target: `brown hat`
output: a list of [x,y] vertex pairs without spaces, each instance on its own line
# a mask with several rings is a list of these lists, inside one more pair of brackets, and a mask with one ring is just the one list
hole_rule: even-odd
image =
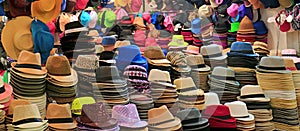
[[147,59],[149,63],[158,64],[168,64],[169,66],[170,61],[167,60],[160,46],[150,46],[146,47],[146,48],[144,52],[144,55]]
[[29,1],[19,0],[9,0],[7,1],[8,3],[10,15],[13,17],[22,16],[30,16],[31,13],[29,9],[27,9],[30,5],[31,3]]
[[186,57],[187,63],[191,68],[193,71],[210,71],[210,67],[206,65],[205,66],[204,60],[202,55],[191,55]]
[[186,62],[185,56],[183,52],[175,51],[171,51],[170,53],[169,51],[166,57],[171,63],[172,68],[177,71],[180,72],[190,72],[191,70],[191,69],[187,64],[187,60]]
[[255,33],[255,27],[254,29],[253,23],[249,18],[248,16],[245,16],[240,23],[240,27],[239,28],[238,33],[244,34],[249,33]]
[[50,103],[48,106],[46,116],[47,119],[49,124],[49,127],[54,128],[60,130],[60,129],[64,130],[75,129],[76,127],[77,126],[73,123],[72,116],[69,104],[61,104],[61,105],[53,103]]
[[10,105],[8,111],[8,115],[13,115],[14,109],[16,106],[21,105],[29,105],[32,103],[30,101],[26,100],[19,99],[17,100],[13,100]]
[[148,111],[148,126],[152,128],[158,129],[171,129],[181,124],[181,122],[179,118],[173,116],[169,110],[168,110],[167,106],[164,105],[158,108],[153,108]]
[[118,48],[122,46],[126,46],[131,45],[130,41],[124,40],[126,41],[116,41],[114,48]]

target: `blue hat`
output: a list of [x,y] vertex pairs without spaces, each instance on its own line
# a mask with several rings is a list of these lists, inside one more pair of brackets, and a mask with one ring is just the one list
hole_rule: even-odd
[[254,22],[253,24],[257,35],[264,35],[268,33],[268,30],[264,22],[262,21],[256,21],[258,22]]
[[90,21],[91,21],[91,17],[90,17],[89,13],[85,12],[87,11],[82,11],[80,15],[80,19],[79,17],[80,21],[80,22],[83,26],[87,27]]
[[116,38],[113,36],[104,36],[102,40],[102,45],[105,46],[110,46],[115,45],[116,41]]
[[261,0],[261,1],[263,4],[265,8],[276,8],[280,7],[280,4],[278,0]]
[[191,31],[195,34],[200,34],[201,32],[200,27],[201,29],[201,22],[200,24],[201,20],[200,18],[195,18],[197,19],[192,20],[191,25]]
[[47,59],[50,55],[50,52],[54,46],[54,37],[51,33],[47,25],[41,21],[39,20],[33,20],[31,24],[31,30],[34,43],[34,53],[40,53],[41,55],[41,63],[44,64],[46,63]]
[[230,49],[230,52],[227,53],[228,57],[233,56],[237,56],[252,57],[258,57],[258,54],[255,54],[253,50],[253,48],[251,44],[252,43],[246,42],[233,42]]
[[64,11],[66,8],[66,0],[62,0],[61,9],[61,11]]

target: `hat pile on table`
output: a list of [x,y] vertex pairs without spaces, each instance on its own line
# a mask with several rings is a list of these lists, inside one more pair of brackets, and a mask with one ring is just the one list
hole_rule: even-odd
[[188,78],[181,78],[174,80],[174,85],[176,85],[177,90],[179,107],[183,109],[190,108],[196,108],[200,110],[206,109],[205,108],[205,101],[204,92],[202,89],[198,89],[194,83],[192,78],[190,77],[186,77]]
[[120,130],[125,131],[141,131],[148,130],[147,125],[149,124],[145,121],[140,120],[139,114],[138,113],[137,108],[135,104],[129,104],[127,105],[116,105],[113,107],[112,114],[112,118],[115,118],[118,122],[118,124],[120,128]]
[[231,116],[236,118],[237,125],[237,129],[240,130],[255,130],[255,118],[252,114],[248,113],[248,111],[247,107],[245,103],[241,101],[235,101],[233,102],[229,102],[224,104],[229,107],[230,112]]
[[[4,113],[4,117],[7,111],[8,113],[9,105],[11,104],[14,99],[12,94],[13,92],[13,87],[10,85],[6,83],[4,83],[4,82],[1,78],[0,81],[0,107],[2,108],[0,108]],[[2,120],[0,117],[0,124]]]
[[[35,54],[31,52],[27,51],[22,51],[19,56],[18,61],[11,64],[12,68],[10,71],[11,76],[10,79],[10,84],[12,85],[13,89],[13,93],[15,98],[18,99],[28,100],[35,104],[39,107],[40,114],[43,118],[46,114],[46,98],[47,100],[45,89],[46,91],[46,80],[47,72],[46,68],[42,67],[41,66],[41,60],[39,52]],[[13,99],[13,97],[10,98]]]
[[163,105],[165,105],[169,108],[171,108],[177,101],[176,85],[172,85],[171,80],[169,72],[156,69],[152,69],[149,74],[148,79],[151,85],[151,95],[154,101],[154,105],[155,107],[159,107]]
[[270,103],[272,108],[273,116],[273,121],[276,129],[281,130],[294,130],[299,129],[298,113],[296,95],[291,71],[286,70],[283,58],[275,56],[268,57],[263,57],[257,67],[257,79],[260,86],[263,90],[265,95],[271,99]]
[[241,88],[241,95],[237,97],[239,101],[243,101],[247,106],[248,112],[254,115],[255,119],[255,122],[256,130],[262,131],[267,130],[274,130],[275,128],[273,123],[271,122],[273,118],[270,103],[270,99],[265,97],[264,93],[259,85],[246,85]]
[[102,130],[119,131],[120,129],[119,125],[117,120],[111,117],[109,112],[107,109],[105,104],[101,102],[97,102],[99,103],[91,104],[86,104],[82,106],[81,116],[77,117],[76,120],[77,124],[77,128],[80,130]]
[[297,102],[298,111],[298,115],[300,118],[300,112],[299,114],[300,110],[300,107],[299,109],[300,105],[300,82],[299,84],[300,78],[300,71],[296,70],[297,71],[292,71],[293,82],[294,84],[296,96]]
[[206,46],[202,46],[200,50],[201,50],[200,52],[204,59],[205,64],[211,67],[211,70],[215,69],[213,68],[217,66],[222,66],[227,67],[227,54],[222,54],[222,52],[223,48],[221,46],[214,44],[213,44]]
[[77,57],[80,55],[90,55],[95,53],[95,42],[92,41],[94,40],[91,36],[87,36],[88,30],[88,28],[84,27],[79,21],[76,21],[68,23],[65,26],[65,35],[66,36],[62,37],[60,41],[63,53],[69,60],[71,64],[76,61]]
[[208,80],[208,76],[211,72],[211,70],[209,66],[205,65],[204,59],[203,59],[202,55],[191,55],[186,57],[187,63],[191,68],[191,71],[190,76],[192,77],[195,84],[197,88],[201,89],[205,92],[208,92],[209,90],[209,86],[207,82]]
[[72,69],[66,56],[50,56],[47,61],[46,66],[47,72],[48,70],[47,83],[46,91],[48,99],[49,98],[51,98],[57,102],[55,103],[63,104],[67,103],[71,103],[75,99],[76,93],[77,84],[78,80],[76,71]]
[[127,78],[129,90],[129,94],[131,95],[136,94],[143,94],[147,95],[148,93],[150,96],[150,84],[148,80],[146,79],[148,78],[147,71],[144,67],[136,65],[128,65],[125,69],[123,73],[123,77]]
[[47,120],[43,120],[39,112],[38,106],[35,104],[30,104],[28,105],[19,105],[14,107],[13,119],[12,124],[7,124],[7,129],[8,131],[19,130],[41,130],[39,131],[45,130],[49,127],[48,126]]
[[[203,45],[211,45],[213,41],[213,36],[212,38],[213,33],[214,25],[213,27],[212,19],[208,17],[206,18],[202,18],[201,21],[201,29],[200,27],[201,32],[201,36]],[[200,8],[199,9],[200,11]]]
[[236,40],[238,41],[245,42],[251,42],[251,43],[255,42],[255,40],[256,34],[255,29],[253,25],[253,23],[249,17],[248,16],[244,16],[241,22],[240,23],[239,30],[238,28],[237,36]]
[[207,106],[205,111],[203,113],[203,117],[208,119],[211,130],[235,130],[237,126],[236,120],[235,118],[231,116],[230,111],[228,106],[222,105],[209,105],[211,106]]
[[148,72],[152,69],[158,69],[166,71],[171,71],[171,68],[170,61],[166,59],[166,57],[163,52],[161,48],[158,46],[149,46],[145,48],[144,55],[146,58],[148,62]]
[[229,68],[223,67],[215,67],[210,76],[209,75],[209,80],[208,82],[210,86],[210,91],[218,94],[220,101],[222,104],[226,102],[231,102],[236,100],[237,96],[239,96],[240,92],[240,84],[236,81],[235,76],[235,74],[233,70]]
[[26,100],[13,100],[9,106],[7,114],[5,120],[5,124],[12,124],[14,110],[15,106],[22,105],[30,105],[31,103],[30,101]]
[[267,56],[270,52],[268,49],[268,44],[267,44],[263,42],[255,41],[253,45],[254,52],[258,54],[259,54],[260,58],[262,56]]
[[148,118],[148,110],[152,109],[153,107],[154,109],[154,103],[153,99],[145,95],[141,94],[139,95],[130,95],[130,103],[134,103],[136,106],[138,111],[139,117],[143,120],[147,120]]
[[187,65],[187,61],[186,61],[184,53],[179,51],[169,51],[166,56],[166,57],[171,63],[170,62],[171,66],[171,73],[170,71],[171,80],[174,81],[174,80],[184,76],[188,76],[190,74],[191,68]]
[[77,95],[80,97],[85,96],[93,96],[93,93],[92,82],[95,82],[96,78],[95,70],[98,68],[99,68],[99,64],[98,59],[96,56],[92,55],[79,55],[74,65],[74,69],[76,70],[78,77],[77,91]]
[[148,126],[149,130],[163,130],[170,131],[168,130],[178,131],[182,130],[182,127],[180,119],[178,117],[174,117],[171,113],[167,107],[167,106],[164,105],[157,108],[153,108],[149,110],[148,115]]
[[185,109],[178,112],[176,116],[181,120],[181,122],[183,130],[191,130],[206,131],[210,130],[208,119],[202,117],[201,113],[200,113],[199,109],[195,108],[188,108],[190,109]]
[[97,102],[105,102],[108,107],[108,110],[110,113],[112,106],[119,104],[127,104],[129,101],[129,95],[128,91],[127,82],[120,77],[119,72],[116,66],[102,66],[97,69],[96,70],[96,83],[92,83],[93,87],[93,91],[94,97]]

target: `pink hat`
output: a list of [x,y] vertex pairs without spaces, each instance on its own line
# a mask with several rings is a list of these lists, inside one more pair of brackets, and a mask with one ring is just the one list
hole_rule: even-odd
[[128,16],[128,14],[123,8],[119,8],[121,9],[118,9],[115,11],[116,15],[116,20],[121,20],[124,16]]
[[170,16],[166,16],[164,20],[164,26],[167,27],[167,30],[172,31],[174,30],[174,27],[172,21],[173,21],[171,17]]
[[132,0],[132,2],[130,3],[132,3],[131,7],[133,12],[139,12],[140,9],[142,5],[142,0]]
[[215,0],[216,4],[220,5],[221,4],[223,3],[223,0]]
[[146,21],[147,21],[148,24],[152,23],[151,22],[151,14],[149,12],[145,12],[142,14],[142,18]]
[[54,36],[56,28],[55,24],[51,21],[47,23],[47,25],[52,35]]
[[76,10],[81,10],[85,9],[89,0],[77,0],[76,4],[74,8]]
[[233,2],[229,8],[227,8],[227,13],[230,15],[228,16],[235,17],[238,15],[238,8],[239,8],[238,4],[234,3]]
[[6,84],[1,80],[0,90],[2,90],[2,93],[0,93],[0,99],[1,101],[9,97],[14,98],[10,95],[12,95],[13,89],[11,85],[7,84]]
[[118,125],[122,127],[133,128],[146,128],[148,124],[146,121],[141,121],[135,104],[129,104],[127,105],[117,105],[113,106],[112,113],[112,118],[117,119],[118,121]]
[[136,45],[144,47],[145,46],[145,42],[146,36],[145,31],[139,30],[137,30],[134,35],[134,40]]
[[98,17],[97,13],[95,11],[91,11],[90,14],[89,13],[91,19],[88,25],[89,28],[94,28],[95,27],[97,23]]
[[157,43],[155,38],[153,37],[149,37],[146,39],[145,46],[145,47],[140,47],[141,52],[144,52],[146,47],[150,46],[159,46]]
[[281,51],[282,56],[288,56],[293,57],[297,57],[297,54],[295,49],[285,49]]

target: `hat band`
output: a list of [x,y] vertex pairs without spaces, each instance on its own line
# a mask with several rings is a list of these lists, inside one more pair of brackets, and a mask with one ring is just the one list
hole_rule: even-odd
[[[182,120],[181,122],[183,125],[193,123],[197,123],[201,121],[201,116],[198,117],[200,118],[195,118],[186,120]],[[201,127],[205,125],[207,125],[207,123],[203,123],[199,125],[196,125],[200,127]]]
[[0,89],[0,94],[4,93],[5,91],[5,87],[3,85]]
[[137,76],[129,76],[128,78],[130,79],[143,80],[147,81],[147,77]]
[[177,89],[177,92],[182,92],[193,91],[197,90],[197,88],[193,86],[194,87],[190,87],[182,89]]
[[13,122],[12,121],[12,125],[18,125],[27,123],[36,122],[42,122],[42,119],[40,118],[27,118],[29,119],[24,119],[19,121]]
[[77,28],[65,30],[65,34],[76,33],[78,33],[82,31],[87,31],[89,30],[85,27],[80,27],[82,28]]
[[282,56],[286,56],[297,57],[297,55],[295,54],[282,54]]
[[259,69],[270,70],[286,70],[286,68],[284,67],[268,67],[262,66],[258,66]]
[[50,73],[48,72],[49,75],[58,76],[70,76],[71,74],[72,73],[64,74],[56,74]]
[[149,126],[154,126],[152,127],[157,126],[167,123],[174,121],[175,121],[174,117],[173,119],[168,120],[157,123],[149,124]]
[[231,77],[221,76],[211,75],[211,77],[221,80],[233,80],[234,82],[235,78],[236,77]]
[[190,65],[190,67],[195,69],[196,68],[205,68],[207,66],[204,64],[200,64],[196,65]]
[[226,119],[230,119],[232,117],[229,115],[225,115],[227,116],[212,116],[212,117],[221,119],[225,120]]
[[203,58],[211,58],[218,57],[222,56],[222,53],[216,53],[218,54],[205,55],[203,55]]
[[243,99],[248,98],[254,98],[261,97],[265,97],[265,95],[263,94],[253,94],[249,95],[245,95],[239,97],[241,98],[245,98]]
[[13,67],[18,68],[31,68],[35,69],[42,70],[42,69],[40,65],[30,64],[17,64]]
[[251,50],[247,50],[235,51],[231,50],[230,52],[234,52],[246,54],[253,54],[253,51]]
[[56,118],[54,119],[47,119],[48,121],[48,123],[73,123],[73,122],[72,118]]
[[160,82],[172,84],[170,81],[162,80],[155,80],[152,82]]

